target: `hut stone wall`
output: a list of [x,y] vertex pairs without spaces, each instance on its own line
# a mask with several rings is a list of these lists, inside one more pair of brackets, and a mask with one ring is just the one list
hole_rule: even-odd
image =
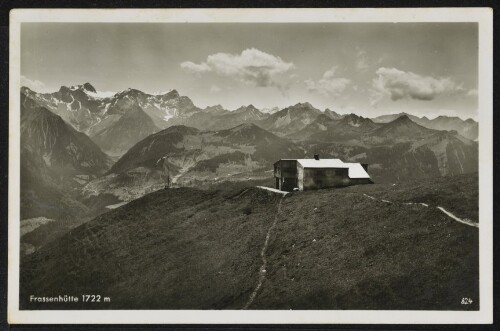
[[[306,168],[302,170],[303,174],[303,179],[299,181],[299,190],[323,189],[324,188],[341,187],[350,185],[350,180],[348,176],[348,169],[344,168]],[[299,169],[302,168],[299,164]]]

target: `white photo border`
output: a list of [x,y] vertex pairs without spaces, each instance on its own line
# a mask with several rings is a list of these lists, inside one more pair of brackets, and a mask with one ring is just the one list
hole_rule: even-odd
[[[428,8],[324,9],[274,9],[12,9],[10,14],[9,77],[9,161],[8,248],[8,322],[12,324],[283,324],[493,324],[493,78],[493,10],[489,8]],[[39,310],[33,311],[19,310],[20,224],[20,62],[21,55],[20,31],[22,22],[111,22],[134,23],[140,22],[159,23],[319,23],[333,22],[338,23],[364,22],[368,23],[443,22],[478,22],[479,40],[478,86],[479,106],[479,177],[480,307],[480,311],[390,311],[376,310],[368,311],[356,310],[134,310]]]

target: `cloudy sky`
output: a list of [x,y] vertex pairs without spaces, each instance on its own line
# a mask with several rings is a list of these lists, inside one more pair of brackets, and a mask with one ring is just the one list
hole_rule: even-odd
[[199,107],[218,104],[230,109],[250,104],[260,107],[284,107],[300,102],[308,102],[320,109],[330,108],[340,113],[352,112],[369,117],[402,111],[433,117],[437,115],[456,115],[464,118],[477,117],[477,53],[478,33],[476,24],[460,23],[403,23],[380,23],[207,24],[193,23],[141,24],[23,23],[21,33],[21,67],[22,83],[38,91],[57,91],[61,85],[72,85],[90,82],[98,91],[120,91],[130,87],[149,92],[177,89],[180,94],[189,96]]

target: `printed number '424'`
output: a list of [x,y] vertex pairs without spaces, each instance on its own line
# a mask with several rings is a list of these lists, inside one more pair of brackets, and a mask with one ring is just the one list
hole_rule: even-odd
[[462,298],[461,303],[463,305],[468,305],[473,303],[473,300],[470,298]]

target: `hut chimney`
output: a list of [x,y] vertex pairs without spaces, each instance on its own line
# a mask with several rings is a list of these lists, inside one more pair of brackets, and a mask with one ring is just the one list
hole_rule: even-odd
[[315,160],[319,160],[320,158],[319,159],[319,154],[314,154],[314,158]]

